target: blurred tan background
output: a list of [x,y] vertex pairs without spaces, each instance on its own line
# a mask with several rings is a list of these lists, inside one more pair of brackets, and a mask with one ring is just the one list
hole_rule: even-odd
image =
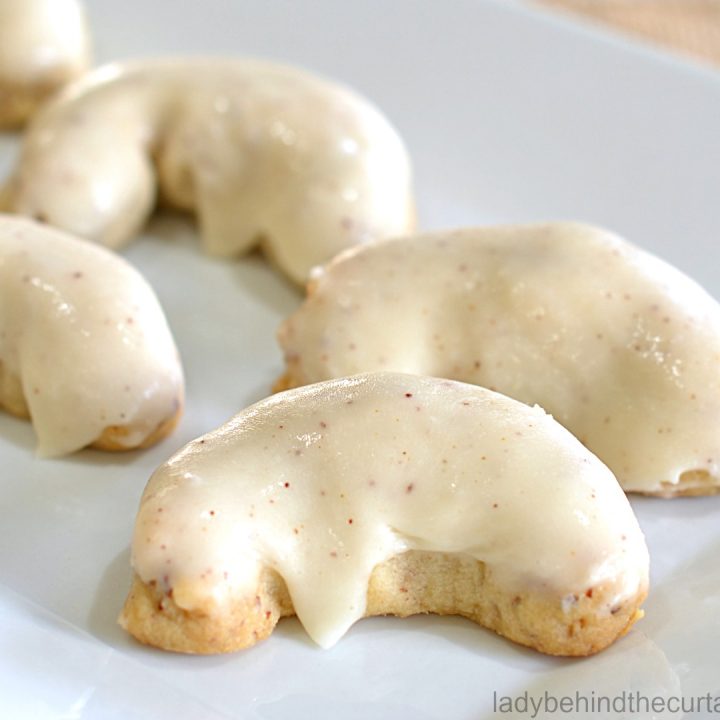
[[704,61],[720,68],[720,0],[535,0],[538,4],[555,9],[561,12],[572,13],[612,27],[624,33],[634,35],[661,45],[680,54]]

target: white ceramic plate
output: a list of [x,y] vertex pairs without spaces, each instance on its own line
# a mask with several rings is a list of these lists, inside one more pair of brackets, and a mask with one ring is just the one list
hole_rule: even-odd
[[[30,425],[0,414],[0,718],[208,718],[479,719],[493,717],[493,695],[615,695],[625,690],[656,696],[720,694],[720,499],[633,500],[651,548],[653,584],[645,621],[601,656],[581,661],[551,659],[516,646],[464,620],[432,617],[362,620],[332,651],[313,647],[296,621],[283,621],[270,639],[248,652],[196,659],[138,647],[114,624],[130,580],[128,544],[138,499],[151,470],[187,441],[265,395],[282,366],[273,335],[279,321],[301,298],[257,257],[226,263],[201,256],[192,225],[178,218],[161,218],[125,253],[158,290],[181,349],[189,383],[188,411],[179,430],[159,446],[145,453],[109,455],[88,451],[57,462],[35,460]],[[278,0],[161,0],[88,0],[99,59],[170,53],[228,53],[265,56],[297,63],[347,82],[378,102],[405,135],[415,161],[421,225],[426,228],[545,218],[574,218],[602,223],[678,264],[720,297],[720,141],[720,76],[507,2],[390,0],[354,2]],[[14,144],[1,140],[0,165],[8,164]],[[663,717],[650,711],[634,717]]]

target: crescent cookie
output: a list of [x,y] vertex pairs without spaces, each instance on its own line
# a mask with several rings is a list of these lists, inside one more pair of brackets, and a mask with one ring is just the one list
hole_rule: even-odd
[[13,128],[25,122],[47,98],[68,82],[85,72],[89,64],[90,44],[83,8],[78,0],[0,0],[0,129]]
[[585,655],[599,651],[625,632],[639,616],[648,581],[648,552],[629,502],[609,470],[545,412],[479,387],[446,380],[380,372],[331,381],[278,394],[245,410],[223,426],[186,446],[153,474],[144,492],[131,545],[135,579],[120,621],[139,641],[174,651],[215,654],[247,647],[269,635],[281,616],[296,614],[311,637],[324,648],[333,645],[359,617],[382,614],[407,615],[430,612],[465,616],[517,642],[554,655]]
[[183,375],[176,347],[156,296],[140,274],[116,254],[26,219],[0,215],[0,407],[18,416],[31,418],[38,438],[38,453],[45,457],[61,456],[89,446],[107,450],[125,450],[151,445],[170,433],[180,416],[184,393]]
[[170,206],[197,212],[203,243],[210,253],[222,256],[238,255],[260,244],[283,272],[297,283],[306,281],[310,269],[348,246],[411,230],[414,223],[409,161],[401,139],[382,115],[369,103],[348,89],[295,68],[254,60],[195,58],[145,61],[104,66],[76,84],[38,118],[25,139],[19,164],[2,201],[7,210],[36,218],[114,248],[124,243],[144,225],[156,202],[157,191]]
[[699,286],[675,268],[606,231],[580,224],[557,223],[460,230],[389,241],[341,255],[313,278],[305,304],[283,324],[278,336],[287,361],[287,373],[278,386],[291,387],[366,371],[387,370],[442,376],[482,385],[522,401],[542,406],[608,465],[626,490],[663,496],[716,493],[720,487],[720,305]]

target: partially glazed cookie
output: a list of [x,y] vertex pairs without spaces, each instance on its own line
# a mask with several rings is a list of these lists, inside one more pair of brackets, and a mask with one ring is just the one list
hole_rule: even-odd
[[173,207],[196,212],[206,250],[220,256],[238,255],[260,245],[293,281],[303,283],[311,269],[346,247],[410,230],[414,222],[408,155],[396,131],[372,105],[348,89],[295,68],[253,60],[187,58],[143,61],[102,67],[71,88],[39,117],[25,139],[20,160],[2,201],[6,209],[38,219],[114,248],[123,244],[144,225],[159,196]]
[[18,416],[30,418],[37,434],[39,454],[46,457],[65,455],[90,445],[105,450],[125,450],[148,446],[170,433],[180,416],[184,394],[183,376],[177,350],[158,300],[142,276],[120,257],[99,247],[25,219],[0,215],[0,407]]
[[13,128],[25,122],[47,98],[60,88],[86,71],[89,64],[90,43],[82,6],[78,0],[0,0],[0,129]]
[[448,377],[488,387],[522,401],[541,405],[608,465],[626,490],[663,496],[716,493],[720,488],[720,305],[699,286],[675,268],[606,231],[579,224],[559,223],[472,229],[393,240],[341,255],[313,278],[305,304],[283,324],[279,334],[288,368],[278,387],[291,387],[366,371],[391,370]]
[[135,580],[121,617],[121,624],[140,641],[170,650],[194,653],[222,653],[248,647],[269,635],[281,616],[296,614],[312,638],[325,648],[334,644],[356,620],[367,615],[433,613],[463,615],[515,641],[554,655],[585,655],[601,650],[632,626],[648,588],[648,556],[645,541],[628,502],[610,471],[546,413],[479,387],[445,380],[379,372],[292,390],[257,403],[215,431],[188,444],[152,475],[141,501],[131,549]]

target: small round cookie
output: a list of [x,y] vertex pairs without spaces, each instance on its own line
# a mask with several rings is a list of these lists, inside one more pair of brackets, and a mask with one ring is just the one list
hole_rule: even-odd
[[72,87],[39,117],[25,139],[20,160],[2,201],[6,209],[38,219],[114,248],[124,243],[143,226],[156,203],[156,192],[171,206],[197,213],[203,243],[210,254],[236,256],[260,245],[283,272],[298,284],[306,281],[310,269],[348,246],[412,230],[414,219],[408,155],[397,133],[372,105],[348,89],[295,68],[253,60],[191,58],[141,61],[102,67]]
[[311,637],[324,648],[333,645],[357,619],[367,615],[432,613],[463,615],[514,641],[553,655],[587,655],[605,648],[638,619],[649,579],[646,543],[628,501],[610,471],[545,412],[473,385],[408,375],[381,373],[346,378],[288,391],[255,404],[218,429],[190,443],[153,474],[143,495],[131,547],[135,578],[120,623],[140,641],[166,649],[192,653],[219,653],[245,648],[270,635],[280,616],[296,614]]
[[279,330],[288,370],[277,386],[285,388],[366,371],[391,370],[441,376],[481,385],[528,403],[541,405],[611,468],[625,490],[662,496],[711,494],[720,491],[720,305],[682,272],[606,231],[573,222],[460,230],[389,241],[340,255],[311,281],[308,300]]
[[0,0],[0,129],[14,128],[24,123],[46,99],[60,88],[86,71],[90,61],[90,43],[83,8],[78,0]]
[[107,450],[124,450],[147,447],[170,433],[180,417],[184,394],[184,381],[177,350],[158,300],[142,276],[125,261],[112,252],[26,219],[0,215],[0,407],[18,416],[31,418],[38,438],[38,453],[45,457],[61,456],[89,446]]

